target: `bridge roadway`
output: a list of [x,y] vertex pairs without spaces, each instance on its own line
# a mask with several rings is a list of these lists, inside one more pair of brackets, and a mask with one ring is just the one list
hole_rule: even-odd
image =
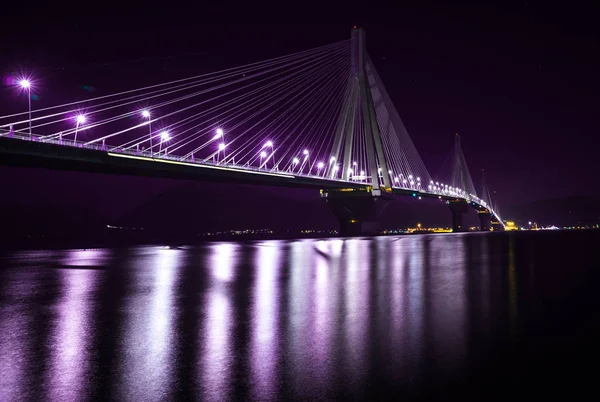
[[[0,164],[13,166],[46,168],[51,169],[111,174],[194,180],[209,182],[214,181],[222,183],[264,185],[334,191],[355,191],[363,193],[370,191],[370,185],[363,183],[296,174],[289,172],[275,172],[244,166],[225,165],[201,161],[183,160],[179,157],[166,156],[156,157],[134,151],[126,151],[111,147],[104,148],[99,145],[84,145],[80,142],[77,147],[70,141],[64,141],[70,145],[61,144],[57,141],[49,142],[22,138],[23,134],[16,134],[20,137],[10,138],[5,135],[0,137]],[[403,196],[440,199],[451,202],[464,201],[454,196],[436,194],[421,190],[393,188],[387,194]],[[471,207],[481,212],[488,210],[484,206],[472,200]]]

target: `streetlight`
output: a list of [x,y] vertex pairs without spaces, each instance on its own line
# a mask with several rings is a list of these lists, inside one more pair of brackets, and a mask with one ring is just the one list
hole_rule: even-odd
[[319,162],[317,165],[317,176],[319,176],[320,175],[320,171],[323,167],[324,166],[323,162]]
[[150,144],[149,151],[150,149],[150,154],[152,157],[152,138],[151,119],[150,121],[151,114],[149,110],[143,110],[141,113],[142,117],[146,119],[148,119],[149,131],[149,140]]
[[223,137],[224,133],[224,132],[221,128],[217,128],[216,130],[216,134],[214,138],[217,139]]
[[[159,155],[162,150],[162,143],[168,141],[170,138],[169,132],[165,130],[160,133],[160,140],[161,138],[159,149]],[[165,153],[166,155],[166,152]]]
[[225,159],[225,155],[224,151],[226,147],[226,144],[224,143],[220,143],[218,147],[217,164],[219,161],[219,156],[220,152],[223,152],[224,159]]
[[[275,167],[275,163],[273,147],[273,142],[269,140],[263,146],[263,148],[265,148],[267,147],[271,149],[271,156],[273,156],[273,167]],[[265,168],[266,166],[267,160],[266,162],[265,160]],[[268,158],[267,159],[268,161]]]
[[29,124],[29,133],[30,141],[32,138],[32,132],[31,99],[31,83],[28,79],[24,78],[18,81],[18,83],[21,88],[22,89],[27,91],[28,98],[28,102]]
[[76,142],[79,125],[84,124],[86,121],[86,116],[82,114],[76,116],[76,126],[74,140],[75,144]]
[[292,161],[292,166],[290,168],[291,171],[294,171],[295,168],[299,162],[299,159],[296,157],[294,157]]
[[[304,157],[301,165],[300,166],[298,173],[301,173],[303,170],[304,166],[307,162],[309,157],[309,151],[306,149],[304,149],[303,152]],[[308,174],[310,174],[310,165],[309,168]]]
[[262,168],[262,163],[263,157],[264,159],[267,155],[267,153],[265,151],[261,151],[260,154],[260,161],[259,168]]

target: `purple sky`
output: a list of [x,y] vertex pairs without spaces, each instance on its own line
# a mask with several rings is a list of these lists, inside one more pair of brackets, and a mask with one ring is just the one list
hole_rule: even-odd
[[[285,15],[297,18],[291,24],[268,13],[246,12],[236,7],[215,11],[202,8],[183,10],[122,9],[120,18],[103,15],[76,15],[73,9],[36,9],[26,25],[17,11],[7,8],[0,27],[0,33],[4,39],[0,44],[0,67],[4,77],[16,71],[31,72],[41,82],[34,108],[90,96],[82,87],[86,85],[95,88],[94,96],[208,72],[307,49],[347,38],[354,23],[367,29],[367,49],[430,174],[435,175],[451,150],[454,132],[461,132],[464,151],[476,185],[480,187],[479,171],[485,167],[489,184],[501,206],[523,201],[582,194],[599,195],[597,168],[599,122],[596,109],[600,103],[600,41],[592,10],[569,5],[570,9],[550,8],[544,2],[499,2],[496,6],[455,5],[451,7],[429,3],[414,8],[364,9],[342,16],[336,11],[337,19],[326,18],[330,10],[302,10]],[[27,105],[11,88],[3,86],[0,90],[0,113],[20,111]],[[301,11],[308,12],[307,19],[300,18]],[[14,182],[14,191],[18,192],[21,184]]]

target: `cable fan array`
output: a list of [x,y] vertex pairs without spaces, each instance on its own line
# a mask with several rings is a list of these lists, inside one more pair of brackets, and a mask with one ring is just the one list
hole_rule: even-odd
[[[293,174],[371,184],[377,174],[382,182],[389,180],[391,187],[469,198],[469,190],[433,182],[368,55],[364,66],[370,94],[360,94],[352,52],[353,40],[345,40],[313,49],[225,70],[60,105],[0,117],[0,133],[31,140],[160,158],[183,160],[194,163],[225,165],[245,169],[286,172]],[[471,200],[476,198],[464,156],[460,153],[460,163],[455,166],[453,180],[472,191]],[[371,134],[364,126],[374,123],[376,119],[379,136]],[[374,112],[372,117],[363,109],[372,101]]]

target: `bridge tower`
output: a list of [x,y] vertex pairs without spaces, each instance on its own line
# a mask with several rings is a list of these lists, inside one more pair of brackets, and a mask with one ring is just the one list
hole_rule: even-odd
[[472,196],[476,194],[473,182],[466,161],[462,148],[459,134],[456,132],[451,182],[452,187],[465,191],[465,199],[458,198],[446,201],[452,214],[452,228],[454,232],[458,232],[469,231],[463,222],[463,215],[469,211],[468,206]]
[[481,199],[485,202],[488,207],[483,209],[478,210],[478,215],[480,222],[480,231],[490,231],[492,227],[492,215],[489,208],[493,208],[491,198],[488,187],[486,183],[485,176],[485,171],[486,170],[482,169],[482,192]]
[[382,142],[380,130],[377,120],[373,98],[367,75],[367,58],[365,50],[365,32],[363,28],[354,27],[351,32],[351,56],[352,70],[349,78],[350,82],[346,95],[346,101],[343,106],[337,124],[334,136],[332,160],[339,161],[341,157],[342,178],[346,180],[352,180],[352,149],[356,130],[364,133],[365,138],[370,186],[367,182],[363,190],[350,191],[350,189],[322,189],[322,194],[340,222],[340,234],[344,236],[366,234],[377,234],[379,217],[388,201],[392,199],[391,192],[391,180]]

